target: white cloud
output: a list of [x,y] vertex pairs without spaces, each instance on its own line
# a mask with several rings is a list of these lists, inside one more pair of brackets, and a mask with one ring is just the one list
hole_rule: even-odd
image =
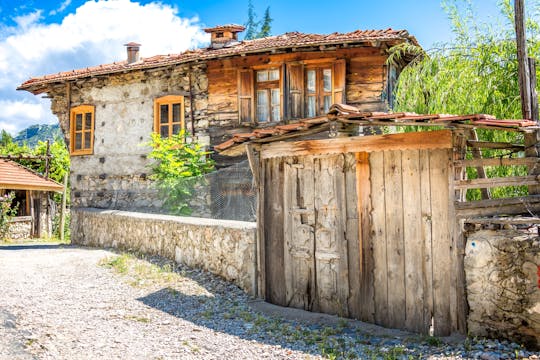
[[71,0],[65,0],[60,6],[60,7],[54,10],[51,10],[49,13],[49,15],[55,15],[62,12],[71,4]]
[[[22,97],[23,94],[15,92],[15,88],[28,78],[83,67],[123,60],[127,57],[123,44],[132,41],[141,43],[141,57],[159,54],[176,53],[198,46],[207,41],[208,35],[203,33],[197,19],[181,18],[176,8],[157,2],[144,5],[128,0],[89,0],[72,13],[65,17],[60,24],[47,24],[39,10],[24,15],[14,19],[17,25],[8,29],[0,29],[0,100],[8,101],[2,106],[3,112],[14,111],[20,120],[20,125],[15,128],[20,129],[31,121],[40,122],[48,122],[50,118],[50,110],[36,119],[35,109],[21,104],[34,105],[44,108],[42,100],[37,97]],[[57,11],[70,1],[66,0]],[[4,117],[0,127],[5,126]],[[29,111],[26,115],[21,109]]]

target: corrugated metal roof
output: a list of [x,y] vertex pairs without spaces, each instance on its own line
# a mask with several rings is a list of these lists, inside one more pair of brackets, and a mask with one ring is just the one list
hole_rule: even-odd
[[232,45],[217,49],[210,48],[191,50],[176,54],[160,55],[144,58],[136,62],[130,63],[123,61],[52,74],[31,78],[18,87],[18,90],[27,90],[40,93],[40,87],[50,83],[133,70],[145,69],[203,60],[207,60],[243,54],[258,53],[274,50],[292,48],[298,48],[327,45],[360,43],[372,41],[384,42],[399,41],[409,41],[418,44],[415,38],[405,30],[394,30],[389,28],[385,30],[358,30],[347,33],[317,34],[309,34],[297,32],[291,32],[280,35],[232,43]]
[[21,190],[55,191],[59,192],[63,191],[63,186],[54,181],[47,179],[35,172],[19,164],[9,160],[0,159],[0,189]]

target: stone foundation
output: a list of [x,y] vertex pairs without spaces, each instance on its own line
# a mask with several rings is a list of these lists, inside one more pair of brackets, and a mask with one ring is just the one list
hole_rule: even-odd
[[476,226],[473,230],[468,232],[465,259],[465,265],[467,296],[469,306],[468,327],[469,334],[473,336],[484,336],[508,339],[535,348],[540,348],[540,239],[538,233],[538,225],[485,224]]
[[251,295],[256,295],[256,223],[225,220],[220,220],[152,214],[88,208],[72,208],[71,213],[71,241],[75,244],[102,247],[110,247],[158,255],[173,259],[180,263],[210,271],[234,283]]

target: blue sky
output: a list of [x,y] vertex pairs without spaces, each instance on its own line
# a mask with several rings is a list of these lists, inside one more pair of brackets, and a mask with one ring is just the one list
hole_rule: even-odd
[[[30,77],[120,60],[125,57],[124,42],[135,41],[142,43],[141,53],[142,57],[158,54],[179,52],[187,49],[204,45],[209,36],[202,32],[202,28],[227,23],[244,23],[247,16],[247,0],[194,0],[190,1],[168,0],[155,1],[113,0],[67,0],[51,1],[29,0],[25,1],[9,0],[0,0],[0,109],[0,127],[14,134],[27,126],[38,123],[53,123],[57,121],[51,113],[49,100],[23,92],[16,92],[15,87]],[[448,19],[438,0],[388,0],[384,1],[352,0],[331,2],[318,0],[305,1],[278,0],[271,1],[253,0],[256,13],[261,17],[266,7],[270,6],[273,34],[295,31],[317,33],[344,32],[360,29],[406,29],[417,38],[422,46],[428,49],[438,42],[448,41],[452,36]],[[492,22],[498,15],[497,0],[473,0],[473,4],[479,15],[479,21]]]

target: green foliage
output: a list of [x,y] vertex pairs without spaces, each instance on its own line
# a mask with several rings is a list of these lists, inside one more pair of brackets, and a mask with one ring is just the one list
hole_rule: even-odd
[[265,11],[260,30],[258,34],[257,33],[257,38],[261,38],[265,37],[270,36],[271,26],[271,24],[273,20],[270,15],[270,9],[268,6]]
[[190,215],[192,211],[189,205],[189,201],[195,190],[196,185],[204,181],[203,175],[211,172],[214,168],[214,161],[206,157],[211,153],[204,150],[202,146],[196,142],[187,142],[185,132],[182,132],[169,138],[162,138],[158,133],[153,133],[151,142],[148,144],[153,148],[148,157],[157,160],[152,166],[152,172],[151,179],[156,180],[156,184],[165,199],[164,206],[167,210],[174,214],[185,215]]
[[246,40],[250,40],[269,36],[271,31],[271,24],[273,20],[270,15],[270,7],[266,8],[263,19],[261,21],[257,21],[257,16],[253,4],[251,0],[248,0],[248,12],[247,16],[248,16],[245,26],[246,27],[244,39]]
[[[440,45],[426,53],[409,45],[391,49],[389,61],[396,62],[405,54],[414,55],[414,60],[401,72],[395,93],[394,111],[413,111],[419,113],[435,113],[466,114],[479,113],[490,114],[502,119],[522,118],[518,82],[516,44],[513,23],[513,7],[510,0],[501,0],[500,9],[503,19],[503,24],[479,23],[471,1],[448,0],[442,2],[451,22],[454,35],[453,41]],[[534,18],[527,19],[528,46],[529,56],[540,58],[540,25]],[[522,142],[522,134],[513,132],[478,130],[479,140],[517,143]],[[488,167],[487,172],[488,177],[498,176],[525,175],[527,170],[523,167]],[[526,194],[526,187],[508,187],[491,190],[494,197],[506,197]],[[484,150],[482,154],[486,157],[507,157],[517,155],[505,150]],[[475,190],[467,193],[468,200],[479,199],[479,191]],[[468,172],[469,179],[477,177],[476,171],[472,168]],[[538,0],[529,2],[529,6],[536,8],[540,5]]]
[[10,225],[10,220],[16,215],[17,211],[17,207],[11,205],[15,197],[15,193],[11,192],[0,197],[0,240],[5,240],[8,234],[9,229]]

